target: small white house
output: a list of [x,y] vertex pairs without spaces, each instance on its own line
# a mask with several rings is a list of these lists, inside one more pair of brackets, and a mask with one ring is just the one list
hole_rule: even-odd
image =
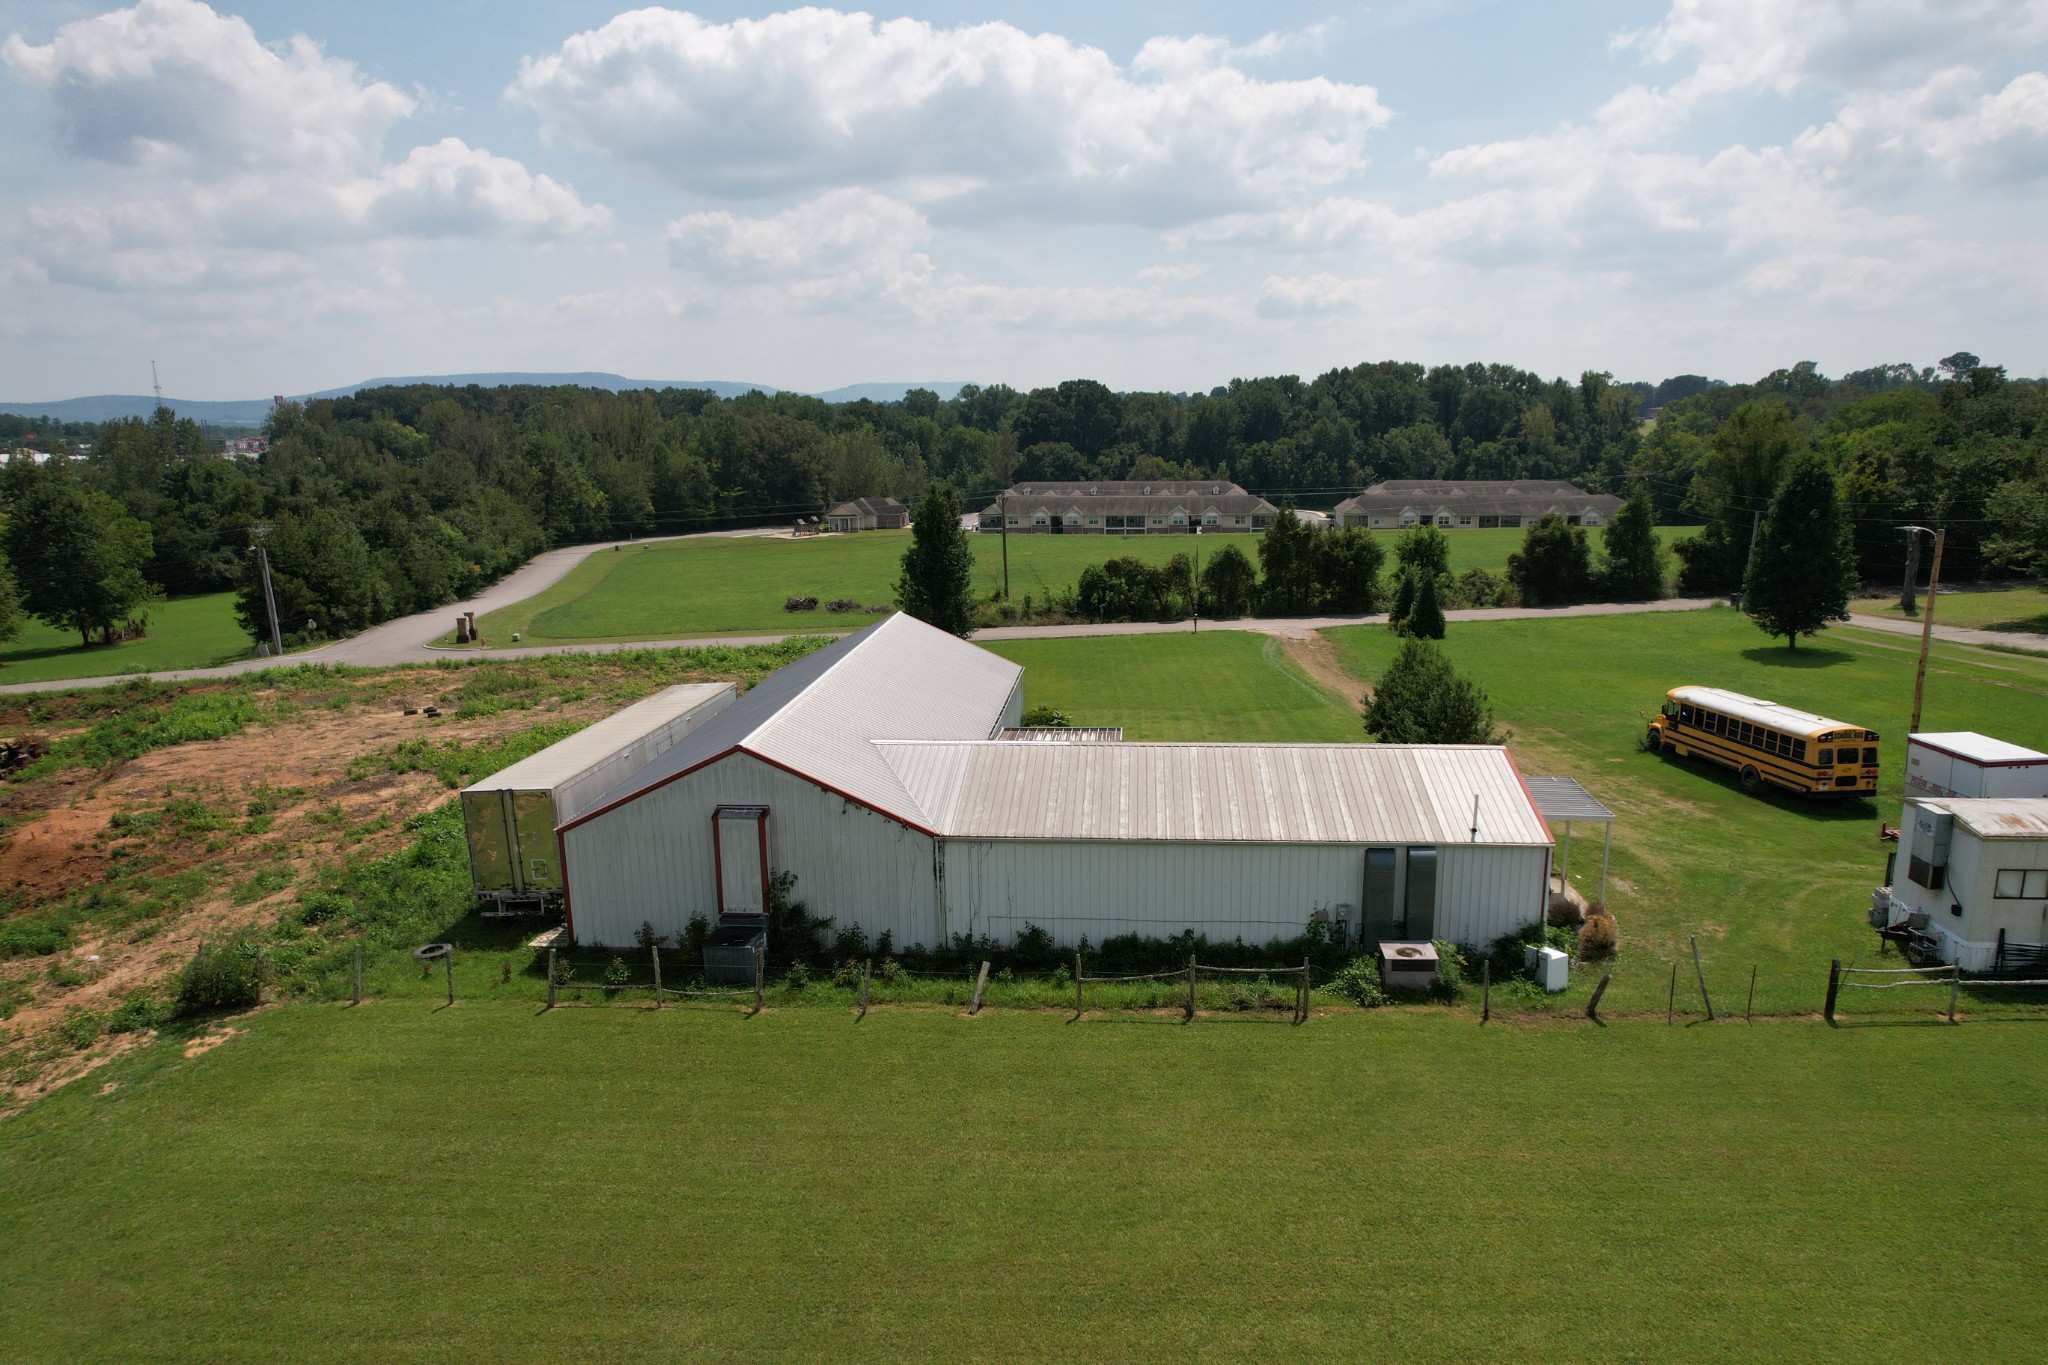
[[1887,927],[1905,928],[1919,952],[1976,973],[1999,968],[2001,955],[2035,951],[2048,941],[2048,755],[1969,732],[1911,735],[1908,748],[1908,776],[1890,885],[1883,895]]
[[1083,734],[1068,743],[1005,737],[1020,724],[1022,669],[994,654],[900,613],[776,671],[651,766],[559,830],[570,936],[582,943],[623,945],[645,924],[675,935],[697,914],[708,920],[759,912],[769,877],[790,872],[811,912],[904,946],[945,944],[961,934],[1009,944],[1029,924],[1067,945],[1124,933],[1166,937],[1185,931],[1255,943],[1298,936],[1316,919],[1351,938],[1488,942],[1535,922],[1544,910],[1551,834],[1506,750],[1498,746],[1118,743]]

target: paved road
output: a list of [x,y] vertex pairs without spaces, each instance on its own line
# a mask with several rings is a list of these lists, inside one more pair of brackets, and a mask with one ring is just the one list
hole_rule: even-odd
[[[588,556],[638,541],[578,546],[546,552],[475,597],[379,625],[351,638],[277,659],[249,659],[218,667],[91,678],[49,680],[0,686],[0,694],[58,691],[119,684],[140,677],[169,681],[227,677],[284,665],[323,663],[380,667],[465,657],[516,658],[550,654],[600,654],[632,649],[769,643],[800,634],[841,633],[824,631],[500,648],[477,653],[434,647],[434,642],[450,631],[456,613],[471,610],[481,617],[535,595],[557,583]],[[1712,605],[1714,599],[1674,598],[1651,603],[1582,605],[1559,608],[1498,608],[1446,612],[1452,622],[1697,610]],[[973,638],[982,641],[1185,633],[1193,628],[1189,622],[996,627],[977,632]],[[1328,627],[1385,623],[1385,614],[1296,618],[1256,618],[1202,622],[1200,629],[1249,631],[1298,639]],[[2048,652],[2048,636],[1937,626],[1934,635],[1946,641],[1979,645],[1991,644]],[[1917,636],[1920,627],[1904,620],[1857,615],[1854,625],[1891,634]],[[696,534],[723,538],[784,532],[756,529]],[[676,536],[656,540],[682,540],[696,537]]]

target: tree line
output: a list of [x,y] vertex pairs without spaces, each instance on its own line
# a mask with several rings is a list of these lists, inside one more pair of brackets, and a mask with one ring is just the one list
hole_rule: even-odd
[[[912,501],[943,479],[969,512],[1024,479],[1217,478],[1311,508],[1387,478],[1566,478],[1593,492],[1643,493],[1659,522],[1703,527],[1682,559],[1682,588],[1704,593],[1739,589],[1753,529],[1800,455],[1815,455],[1837,483],[1861,579],[1890,582],[1904,569],[1903,521],[1950,529],[1948,576],[2038,572],[2048,560],[2048,474],[2044,474],[2043,387],[1959,352],[1932,369],[1886,364],[1831,380],[1806,363],[1736,386],[1683,375],[1652,387],[1589,372],[1569,382],[1502,365],[1361,364],[1318,375],[1239,379],[1205,393],[1119,393],[1087,378],[1031,390],[969,385],[949,400],[915,389],[899,402],[833,404],[793,393],[720,398],[706,391],[407,385],[276,407],[265,427],[266,453],[231,457],[216,452],[197,425],[168,413],[99,425],[86,460],[10,469],[0,491],[11,525],[27,512],[42,530],[20,533],[25,553],[58,521],[111,556],[90,603],[48,601],[19,584],[28,610],[101,639],[147,608],[150,595],[235,590],[252,639],[269,634],[251,548],[251,527],[266,526],[282,633],[290,641],[335,636],[469,594],[547,546],[815,517],[843,498],[884,494]],[[1235,563],[1218,572],[1213,600],[1263,609],[1357,611],[1372,591],[1359,544],[1326,537],[1312,550],[1282,546],[1253,583]],[[1517,590],[1528,601],[1612,591],[1566,535],[1532,546]],[[1159,597],[1159,585],[1105,575],[1094,601]],[[1476,582],[1439,595],[1472,605]],[[48,482],[78,495],[36,494]]]

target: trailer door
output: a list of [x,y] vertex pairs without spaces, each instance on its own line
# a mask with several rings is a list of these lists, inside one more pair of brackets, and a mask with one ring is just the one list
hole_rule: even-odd
[[464,792],[462,806],[473,877],[473,891],[479,895],[517,891],[513,849],[502,790]]
[[512,794],[513,817],[517,836],[518,867],[521,890],[530,893],[560,891],[561,885],[555,829],[555,810],[551,791],[520,791]]
[[767,913],[768,857],[766,839],[767,806],[719,806],[713,816],[714,851],[717,903],[721,915],[763,915]]

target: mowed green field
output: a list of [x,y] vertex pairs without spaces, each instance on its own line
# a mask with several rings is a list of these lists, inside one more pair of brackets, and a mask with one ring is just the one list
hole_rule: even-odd
[[[773,633],[863,626],[879,618],[871,613],[787,612],[783,603],[792,596],[855,600],[868,607],[891,604],[909,532],[869,532],[795,540],[782,537],[712,537],[645,545],[591,555],[555,586],[523,602],[485,616],[479,623],[488,644],[507,647],[516,631],[524,644]],[[1109,537],[1016,535],[1008,539],[1010,591],[1017,600],[1074,586],[1083,568],[1118,555],[1161,564],[1177,553],[1210,555],[1230,544],[1255,557],[1258,538],[1250,535]],[[1453,571],[1477,566],[1499,573],[1523,539],[1520,530],[1451,531]],[[974,592],[981,598],[1002,589],[1003,538],[975,533],[969,538],[975,553]],[[1667,542],[1683,529],[1663,528]]]
[[1638,1020],[1608,1027],[1487,1027],[1451,1010],[1417,1009],[1280,1022],[1016,1013],[779,1011],[585,1009],[399,1001],[269,1010],[203,1056],[162,1045],[108,1066],[0,1130],[0,1355],[10,1360],[1015,1361],[1910,1359],[1929,1348],[1973,1360],[2037,1359],[2048,1312],[2038,1292],[2038,1230],[2048,1212],[2048,1095],[2031,1026],[1842,1030],[1791,1022],[1686,1030]]
[[149,606],[150,632],[142,639],[109,646],[81,647],[76,632],[58,631],[30,617],[20,636],[0,648],[0,684],[111,675],[133,672],[207,667],[251,656],[254,643],[234,620],[232,592],[168,600]]
[[[1937,598],[1936,624],[1970,628],[2030,633],[2048,633],[2048,591],[2034,585],[1941,592]],[[1887,601],[1859,600],[1851,604],[1856,613],[1899,619],[1921,620],[1919,613],[1907,618],[1895,597]],[[1915,603],[1924,612],[1926,601],[1923,593]]]
[[1076,726],[1122,725],[1129,741],[1228,739],[1245,742],[1359,742],[1365,738],[1355,712],[1305,675],[1273,637],[1242,631],[992,642],[985,647],[1025,667],[1025,706],[1051,705],[1065,711]]

